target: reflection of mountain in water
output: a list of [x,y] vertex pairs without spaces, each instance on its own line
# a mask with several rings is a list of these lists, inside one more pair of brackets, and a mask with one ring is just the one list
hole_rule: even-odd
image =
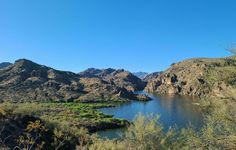
[[[152,101],[144,102],[132,102],[120,105],[121,106],[110,108],[104,108],[100,109],[103,113],[108,114],[114,115],[114,117],[119,118],[123,118],[132,121],[137,115],[137,114],[141,113],[145,115],[151,114],[156,115],[160,114],[160,123],[165,127],[163,128],[167,129],[171,126],[173,126],[177,125],[177,127],[186,127],[190,124],[198,129],[203,126],[203,118],[201,110],[198,106],[192,104],[197,101],[197,99],[189,97],[164,95],[153,95],[147,94],[153,99]],[[118,135],[122,134],[124,131],[124,129],[116,129],[114,130],[102,131],[98,134],[104,137],[114,138],[119,137]],[[146,94],[148,93],[140,92],[136,92],[136,94]]]
[[[192,104],[197,101],[191,97],[175,96],[167,95],[169,96],[155,96],[159,99],[161,108],[165,110],[166,114],[166,117],[168,114],[169,122],[171,123],[178,122],[180,123],[179,126],[186,126],[186,123],[190,122],[197,127],[202,125],[201,120],[202,122],[202,114],[200,108],[197,106]],[[164,119],[166,118],[161,118]]]
[[[190,97],[177,96],[173,96],[167,95],[169,96],[157,95],[148,95],[153,99],[152,101],[144,102],[134,102],[123,104],[117,107],[111,108],[105,108],[101,109],[102,112],[106,114],[110,114],[117,118],[122,118],[127,119],[131,121],[140,113],[147,115],[147,114],[160,115],[160,123],[163,124],[164,128],[167,129],[171,126],[173,126],[177,125],[177,127],[186,127],[190,124],[198,129],[199,128],[203,125],[203,118],[201,110],[198,106],[192,104],[198,100]],[[110,135],[113,131],[111,130],[106,132],[105,136],[106,135]],[[140,93],[145,94],[142,92],[137,92],[137,93],[142,94]]]

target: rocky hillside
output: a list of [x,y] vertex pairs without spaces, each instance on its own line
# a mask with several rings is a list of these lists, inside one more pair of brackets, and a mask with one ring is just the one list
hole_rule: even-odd
[[1,63],[0,64],[0,69],[7,67],[11,65],[11,63],[5,62]]
[[147,91],[153,93],[177,94],[204,97],[212,97],[231,98],[236,99],[236,57],[228,57],[230,58],[209,59],[207,58],[191,59],[175,64],[170,68],[157,77],[149,81],[145,89]]
[[100,69],[91,68],[79,73],[79,76],[88,78],[97,77],[113,85],[115,85],[121,88],[124,88],[128,90],[133,92],[134,91],[143,90],[145,86],[145,84],[142,80],[131,73],[122,69],[117,70],[109,68],[100,70]]
[[46,66],[40,65],[33,62],[25,59],[20,59],[22,60],[17,60],[14,64],[6,68],[0,69],[0,101],[5,101],[9,100],[18,102],[23,101],[29,101],[33,100],[42,101],[49,101],[47,100],[56,101],[70,101],[74,100],[83,101],[111,100],[116,100],[133,99],[137,97],[133,93],[126,90],[126,89],[111,83],[103,80],[97,77],[92,77],[88,78],[86,77],[82,77],[77,74],[70,72],[59,71]]

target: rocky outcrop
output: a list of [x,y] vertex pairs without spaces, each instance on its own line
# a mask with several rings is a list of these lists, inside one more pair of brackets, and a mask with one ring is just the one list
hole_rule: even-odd
[[79,76],[82,77],[90,78],[97,77],[113,85],[115,85],[121,88],[125,88],[127,90],[132,92],[136,91],[143,90],[145,86],[145,82],[142,81],[142,80],[131,73],[122,69],[117,70],[113,69],[110,68],[101,70],[93,68],[89,68],[91,69],[86,70],[83,72],[79,73]]
[[195,96],[204,97],[220,97],[224,98],[227,97],[236,98],[236,58],[231,56],[230,58],[208,59],[207,58],[191,59],[175,64],[170,68],[155,78],[150,80],[149,81],[145,89],[148,92],[153,93],[176,94]]
[[92,77],[94,78],[80,78],[80,79],[79,83],[83,86],[83,90],[85,94],[81,95],[77,100],[82,101],[86,101],[86,102],[90,101],[94,101],[92,102],[103,100],[108,101],[112,100],[113,101],[119,101],[128,99],[132,99],[134,96],[134,94],[133,93],[128,91],[124,88],[121,88],[111,84],[108,82],[96,77]]
[[135,97],[136,95],[136,100],[141,101],[148,101],[152,100],[150,97],[144,94],[136,94]]
[[119,85],[114,84],[114,82],[119,82],[118,76],[123,76],[129,79],[129,75],[125,73],[121,73],[115,72],[117,79],[113,82],[109,80],[107,75],[107,80],[103,80],[103,79],[99,77],[95,77],[87,78],[71,72],[60,71],[49,67],[37,64],[31,61],[24,59],[20,59],[22,60],[17,60],[14,64],[0,70],[0,101],[7,101],[7,100],[19,102],[22,101],[71,101],[75,100],[84,101],[114,100],[122,100],[133,99],[134,95],[133,93],[128,91],[124,88]]

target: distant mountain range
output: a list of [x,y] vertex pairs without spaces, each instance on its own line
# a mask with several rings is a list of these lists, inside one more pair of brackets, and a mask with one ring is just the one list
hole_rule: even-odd
[[0,63],[0,69],[7,67],[13,64],[9,63],[10,62],[2,62],[4,63]]
[[161,73],[164,73],[162,72],[156,72],[148,74],[143,78],[143,81],[148,82],[153,79],[157,78]]
[[134,72],[133,74],[141,79],[143,79],[150,73],[144,72]]
[[144,72],[140,72],[132,74],[128,71],[121,69],[116,70],[111,68],[105,69],[101,69],[91,68],[77,74],[72,72],[60,71],[46,66],[40,65],[29,60],[23,59],[17,60],[14,64],[8,63],[0,63],[0,101],[7,101],[5,100],[15,101],[84,101],[122,101],[134,99],[139,100],[148,100],[148,96],[134,94],[134,91],[144,90],[150,93],[154,93],[175,94],[205,97],[211,96],[216,97],[230,97],[236,100],[236,57],[229,57],[227,58],[210,59],[204,58],[199,58],[186,60],[175,64],[165,71],[148,74]]
[[148,74],[150,73],[142,72],[137,72],[133,73],[133,74],[141,79],[145,82],[149,82],[148,81],[158,77],[162,72],[155,72]]

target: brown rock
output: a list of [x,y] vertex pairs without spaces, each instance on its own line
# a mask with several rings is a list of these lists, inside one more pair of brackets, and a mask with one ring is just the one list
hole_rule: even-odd
[[174,65],[164,72],[155,78],[149,81],[145,89],[147,92],[154,93],[177,94],[194,96],[205,97],[217,96],[224,97],[230,96],[231,97],[236,97],[236,95],[232,93],[236,88],[236,60],[235,56],[230,58],[208,59],[207,58],[197,59],[191,59],[178,63]]

